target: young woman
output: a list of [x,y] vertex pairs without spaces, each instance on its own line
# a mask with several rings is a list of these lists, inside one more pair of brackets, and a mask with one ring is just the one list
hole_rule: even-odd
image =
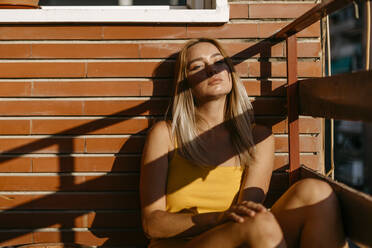
[[332,189],[327,183],[313,179],[302,180],[294,184],[269,210],[262,205],[269,185],[274,163],[274,137],[268,129],[254,124],[252,108],[245,89],[241,84],[230,59],[216,40],[203,38],[188,42],[179,54],[176,67],[175,88],[172,110],[172,116],[169,120],[156,123],[149,132],[143,153],[141,171],[140,187],[143,228],[147,236],[151,239],[149,247],[194,247],[225,247],[344,247],[345,241],[337,199]]

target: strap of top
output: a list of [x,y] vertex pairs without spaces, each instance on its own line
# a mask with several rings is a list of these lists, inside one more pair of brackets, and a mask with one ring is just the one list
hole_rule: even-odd
[[174,150],[176,151],[178,148],[177,136],[175,134],[174,136]]

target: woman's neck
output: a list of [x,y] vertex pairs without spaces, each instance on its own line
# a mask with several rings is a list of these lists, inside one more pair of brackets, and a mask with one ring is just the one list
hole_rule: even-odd
[[225,113],[225,98],[220,98],[218,99],[212,100],[201,103],[199,103],[197,107],[197,112],[199,116],[200,114],[201,119],[200,126],[199,126],[202,130],[207,129],[209,129],[221,124],[225,121],[224,117]]

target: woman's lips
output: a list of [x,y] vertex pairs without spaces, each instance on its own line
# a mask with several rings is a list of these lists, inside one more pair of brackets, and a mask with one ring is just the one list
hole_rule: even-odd
[[222,81],[222,79],[218,77],[212,77],[208,82],[209,86],[210,85],[216,84]]

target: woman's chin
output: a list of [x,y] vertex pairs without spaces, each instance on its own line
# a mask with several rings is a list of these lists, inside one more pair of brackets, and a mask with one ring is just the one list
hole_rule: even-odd
[[211,101],[222,99],[225,99],[229,92],[221,92],[219,93],[209,94],[203,97],[203,100],[204,98],[207,102],[208,100]]

